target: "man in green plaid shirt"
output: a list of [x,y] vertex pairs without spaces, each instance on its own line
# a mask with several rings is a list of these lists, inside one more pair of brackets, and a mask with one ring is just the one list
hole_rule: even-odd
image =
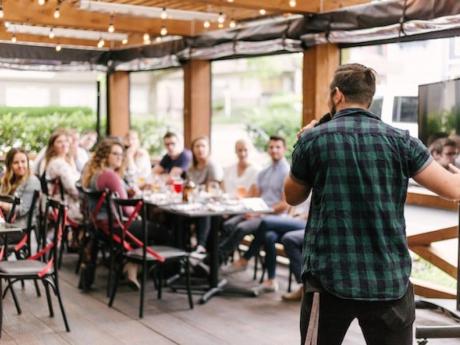
[[367,344],[412,345],[412,326],[415,316],[413,289],[409,281],[411,270],[411,260],[406,242],[404,208],[409,178],[413,177],[420,184],[447,198],[460,199],[460,175],[455,175],[447,171],[434,162],[425,146],[417,139],[410,136],[408,132],[394,128],[382,122],[379,117],[368,111],[375,92],[375,71],[356,63],[339,67],[330,86],[329,108],[332,116],[331,120],[321,124],[314,122],[305,128],[296,145],[292,157],[291,172],[285,183],[286,200],[293,205],[299,204],[312,192],[311,206],[304,241],[304,263],[303,272],[305,292],[302,305],[301,320],[302,345],[307,335],[307,326],[313,313],[313,292],[319,292],[319,308],[318,345],[341,344],[351,322],[357,317]]

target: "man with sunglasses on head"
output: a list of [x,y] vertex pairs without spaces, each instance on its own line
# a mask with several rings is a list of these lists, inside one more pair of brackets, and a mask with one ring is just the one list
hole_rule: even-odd
[[[285,181],[286,201],[293,206],[305,200],[312,190],[311,205],[304,240],[303,280],[305,289],[301,310],[301,345],[310,344],[317,330],[318,345],[340,345],[352,321],[357,318],[368,345],[401,345],[412,344],[415,313],[413,288],[410,283],[411,263],[405,232],[404,208],[409,178],[443,197],[450,199],[460,199],[460,175],[451,173],[434,161],[426,147],[417,139],[410,136],[408,132],[394,128],[382,122],[380,118],[368,111],[374,95],[376,75],[373,70],[359,64],[349,64],[338,67],[330,86],[329,106],[331,119],[316,126],[319,122],[314,121],[304,128],[294,149],[290,174]],[[451,171],[458,172],[455,167],[449,166]]]
[[188,169],[191,162],[191,158],[192,156],[190,151],[186,149],[183,149],[178,137],[175,133],[171,132],[167,132],[163,137],[163,141],[167,152],[162,158],[159,164],[154,167],[153,172],[156,174],[168,174],[172,176],[179,176]]

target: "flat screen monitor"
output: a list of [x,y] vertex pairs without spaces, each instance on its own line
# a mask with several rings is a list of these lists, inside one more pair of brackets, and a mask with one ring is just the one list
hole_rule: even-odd
[[454,135],[460,135],[460,79],[446,81],[423,85],[419,85],[418,126],[418,133],[419,137],[425,145],[429,145],[431,142],[440,137]]

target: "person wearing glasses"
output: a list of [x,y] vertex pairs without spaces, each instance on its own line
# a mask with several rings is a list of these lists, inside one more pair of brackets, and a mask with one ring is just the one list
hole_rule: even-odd
[[162,158],[160,162],[155,166],[153,170],[154,174],[169,174],[172,176],[180,176],[182,173],[187,171],[189,167],[192,160],[192,152],[186,149],[183,149],[177,134],[171,132],[167,132],[163,137],[163,142],[166,149],[166,154]]

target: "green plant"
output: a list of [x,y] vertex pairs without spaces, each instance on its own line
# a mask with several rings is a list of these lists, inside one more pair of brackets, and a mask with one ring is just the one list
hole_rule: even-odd
[[300,106],[300,100],[293,96],[280,95],[271,98],[270,102],[265,107],[249,108],[242,112],[245,119],[246,130],[251,138],[255,147],[260,150],[265,150],[268,139],[272,135],[278,135],[285,138],[287,146],[286,158],[290,160],[292,154],[293,146],[296,141],[296,134],[300,128],[301,123],[300,110],[296,108],[296,104]]
[[26,107],[0,107],[0,136],[2,140],[0,143],[0,150],[3,155],[12,147],[22,147],[29,151],[33,151],[37,152],[46,145],[50,134],[57,128],[73,128],[79,131],[91,130],[95,130],[96,116],[89,108],[83,107],[42,107],[38,108]]
[[162,138],[165,133],[170,129],[166,122],[162,120],[154,118],[151,116],[148,118],[132,117],[131,122],[131,128],[135,130],[139,133],[141,143],[147,150],[151,156],[158,156],[162,152],[163,148],[163,142]]

